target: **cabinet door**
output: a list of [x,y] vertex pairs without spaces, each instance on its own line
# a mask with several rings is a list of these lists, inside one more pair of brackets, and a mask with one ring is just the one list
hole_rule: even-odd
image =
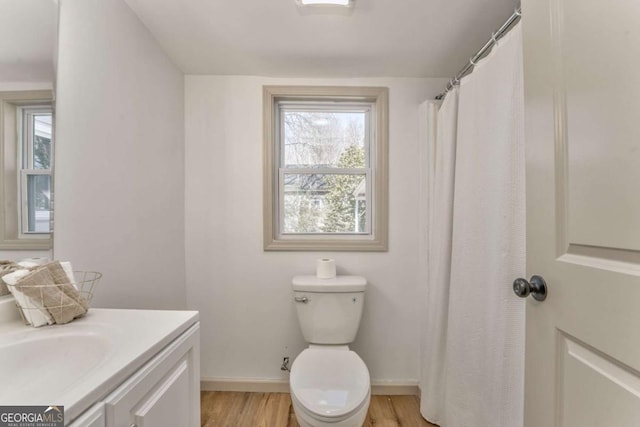
[[105,427],[104,403],[99,402],[79,416],[73,423],[68,426],[70,427]]
[[128,427],[134,425],[138,427],[195,427],[200,425],[199,331],[199,323],[197,323],[170,344],[155,357],[127,380],[115,391],[105,399],[106,427]]
[[188,360],[185,358],[176,366],[164,380],[160,382],[154,390],[133,409],[132,413],[136,427],[175,426],[183,425],[190,416],[189,412],[190,408],[189,396],[190,386]]

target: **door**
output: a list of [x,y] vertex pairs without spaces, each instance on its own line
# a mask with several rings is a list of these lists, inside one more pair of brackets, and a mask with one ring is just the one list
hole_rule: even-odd
[[640,2],[636,0],[523,0],[523,11],[527,169],[527,274],[543,276],[548,286],[548,298],[542,302],[528,298],[526,317],[525,426],[530,427],[568,426],[640,426],[640,72]]

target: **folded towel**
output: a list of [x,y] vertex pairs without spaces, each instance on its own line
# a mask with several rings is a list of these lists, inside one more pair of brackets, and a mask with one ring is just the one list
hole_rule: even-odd
[[3,276],[11,273],[21,268],[12,261],[6,260],[0,260],[0,296],[6,295],[10,293],[9,289],[7,288],[6,283],[2,280]]
[[[73,279],[73,273],[71,270],[71,278],[60,262],[54,261],[43,266],[49,271],[55,284],[59,285],[59,288],[68,296],[84,308],[85,312],[89,307],[87,300],[79,293]],[[70,263],[67,262],[68,266],[69,269]]]
[[[60,265],[63,269],[68,279],[66,282],[72,283],[78,290],[76,283],[73,271],[72,264],[67,261],[58,261]],[[45,264],[24,260],[16,264],[22,267],[31,269],[39,267]]]
[[23,293],[21,289],[15,286],[19,280],[28,275],[30,271],[26,269],[21,269],[2,276],[2,280],[9,285],[9,289],[20,307],[25,309],[21,310],[27,323],[35,327],[39,327],[44,325],[56,323],[53,318],[37,298],[31,298]]
[[35,268],[41,265],[39,264],[34,262],[28,261],[21,261],[16,264],[19,266],[25,268]]
[[[50,263],[43,267],[31,272],[17,281],[15,288],[34,300],[38,301],[50,314],[57,324],[62,324],[67,323],[86,314],[88,305],[84,299],[71,283],[56,283],[54,277],[60,281],[67,280],[66,275],[59,263]],[[84,300],[84,304],[79,302]]]
[[23,259],[18,262],[19,264],[26,263],[32,264],[36,266],[40,266],[46,264],[50,262],[49,258],[43,257],[30,257],[32,258],[27,258]]
[[75,278],[73,270],[72,265],[70,262],[66,261],[61,261],[59,262],[62,267],[68,278],[68,281],[72,284],[78,289]]
[[39,267],[43,262],[36,262],[33,260],[39,261],[45,258],[32,258],[16,262],[9,260],[0,260],[0,296],[6,295],[10,293],[10,291],[7,287],[2,277],[13,272],[23,269],[31,269]]

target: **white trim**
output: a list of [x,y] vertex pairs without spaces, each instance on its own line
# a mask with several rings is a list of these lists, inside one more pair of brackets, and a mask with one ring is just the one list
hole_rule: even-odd
[[[201,391],[222,391],[245,392],[280,393],[289,393],[289,381],[284,379],[268,379],[246,378],[201,378]],[[420,392],[417,381],[372,381],[371,387],[373,395],[412,395],[419,396]]]
[[420,396],[420,390],[417,381],[398,382],[392,381],[372,381],[372,395],[403,395]]

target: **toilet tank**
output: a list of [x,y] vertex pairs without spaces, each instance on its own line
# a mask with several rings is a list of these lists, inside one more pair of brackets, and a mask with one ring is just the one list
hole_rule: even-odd
[[292,279],[292,284],[299,323],[304,337],[307,342],[314,344],[347,344],[353,342],[356,336],[362,315],[364,300],[364,294],[367,282],[365,278],[358,276],[337,276],[331,279],[320,279],[315,276],[297,276]]

